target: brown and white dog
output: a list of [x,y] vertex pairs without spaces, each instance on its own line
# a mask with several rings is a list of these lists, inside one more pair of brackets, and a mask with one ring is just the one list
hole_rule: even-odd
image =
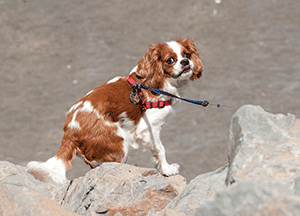
[[72,161],[76,155],[80,157],[93,168],[104,162],[115,162],[124,163],[127,158],[129,146],[136,148],[139,144],[145,144],[149,146],[156,160],[158,171],[167,176],[178,174],[179,170],[179,164],[169,164],[166,160],[165,149],[160,139],[160,131],[168,115],[173,112],[173,106],[176,102],[176,100],[164,95],[156,94],[148,90],[142,89],[141,100],[134,103],[130,100],[131,93],[133,89],[132,84],[136,82],[152,88],[163,90],[178,96],[182,96],[183,91],[189,82],[200,78],[202,73],[203,66],[198,53],[194,44],[189,38],[187,38],[154,45],[150,45],[148,50],[138,64],[131,72],[127,78],[117,77],[97,87],[78,101],[70,108],[63,128],[64,132],[60,147],[55,155],[44,163],[32,161],[27,164],[27,171],[42,181],[52,180],[58,183],[62,183],[66,182],[66,171],[72,169]]

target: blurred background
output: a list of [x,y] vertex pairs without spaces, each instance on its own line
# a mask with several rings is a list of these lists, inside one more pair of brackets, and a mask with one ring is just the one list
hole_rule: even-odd
[[[209,106],[205,108],[183,102],[175,115],[164,127],[162,133],[162,140],[167,150],[167,158],[170,163],[177,163],[181,165],[180,173],[189,181],[199,174],[214,170],[227,163],[227,149],[231,117],[239,107],[245,104],[259,105],[275,113],[296,113],[299,118],[300,110],[300,0],[254,0],[250,1],[238,0],[184,0],[161,1],[157,0],[141,1],[63,0],[0,0],[0,139],[0,160],[6,160],[21,165],[25,165],[32,160],[44,161],[53,156],[58,149],[63,133],[62,129],[67,112],[74,103],[92,89],[116,76],[126,76],[144,54],[150,44],[190,36],[196,44],[204,65],[204,72],[202,78],[192,83],[185,96],[192,99],[206,100],[214,104],[222,104],[237,107],[233,108]],[[146,167],[153,167],[150,152],[142,147],[131,151],[128,163]],[[90,169],[83,161],[77,158],[74,162],[74,168],[67,173],[69,180],[82,175]]]

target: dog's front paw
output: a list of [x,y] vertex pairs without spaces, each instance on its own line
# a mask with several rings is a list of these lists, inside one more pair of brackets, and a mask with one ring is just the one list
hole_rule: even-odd
[[172,164],[164,164],[161,168],[161,173],[166,176],[170,176],[178,174],[179,172],[180,165],[179,165],[176,163]]

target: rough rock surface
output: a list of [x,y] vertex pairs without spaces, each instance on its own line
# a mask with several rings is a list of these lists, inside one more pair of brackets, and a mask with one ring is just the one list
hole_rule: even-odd
[[0,215],[22,215],[26,216],[33,215],[77,215],[67,210],[56,202],[55,201],[62,199],[64,192],[66,188],[66,185],[57,185],[53,183],[44,183],[35,179],[35,178],[26,172],[25,167],[20,166],[4,161],[0,161]]
[[181,178],[175,182],[170,179],[163,176],[153,169],[141,168],[129,165],[116,163],[108,163],[88,172],[85,176],[70,182],[67,192],[62,200],[61,204],[77,214],[88,215],[95,215],[99,214],[106,215],[113,215],[120,212],[123,215],[146,215],[150,209],[154,208],[156,212],[161,210],[176,197],[181,190],[180,185],[184,184],[185,179]]
[[77,215],[67,210],[56,202],[48,198],[37,192],[33,189],[23,186],[11,184],[0,184],[0,215],[6,216],[15,215],[29,216],[34,215],[45,215],[54,216]]
[[299,215],[300,211],[300,197],[293,194],[291,190],[289,190],[281,184],[274,183],[271,181],[259,178],[254,180],[247,180],[238,184],[234,184],[226,190],[218,194],[213,201],[209,202],[202,208],[197,209],[193,215],[205,215],[211,216],[220,215],[224,216],[241,215],[245,216],[278,215]]
[[296,119],[294,115],[289,114],[286,116],[282,114],[275,115],[264,111],[261,107],[257,106],[248,105],[242,107],[233,115],[230,129],[229,154],[229,168],[226,180],[227,185],[236,182],[241,182],[254,177],[259,177],[268,178],[271,180],[280,180],[283,184],[288,184],[292,187],[293,180],[300,175],[300,119]]
[[74,213],[82,215],[113,215],[117,214],[128,215],[146,215],[151,208],[153,212],[161,210],[177,196],[183,189],[186,185],[185,179],[179,175],[167,178],[158,173],[155,169],[141,168],[129,165],[116,163],[105,163],[101,166],[88,172],[85,176],[70,181],[63,185],[59,185],[52,182],[46,183],[37,180],[32,176],[26,172],[25,168],[8,162],[0,162],[0,215],[9,215],[9,213],[19,215],[75,215]]
[[158,173],[155,169],[142,168],[124,164],[114,163],[105,163],[101,166],[88,172],[85,176],[72,180],[63,185],[58,185],[52,182],[44,183],[37,180],[27,173],[23,167],[6,162],[0,162],[0,215],[72,215],[76,214],[85,215],[134,215],[161,216],[214,215],[300,215],[300,120],[291,115],[273,114],[266,112],[259,106],[246,105],[240,108],[232,118],[230,129],[230,139],[228,149],[229,164],[209,173],[199,175],[186,186],[185,179],[179,175],[167,178]]
[[173,209],[179,212],[187,214],[185,215],[189,215],[192,213],[198,208],[206,203],[208,199],[215,196],[219,192],[225,190],[225,179],[228,169],[228,165],[224,165],[226,166],[222,167],[215,171],[197,176],[196,178],[192,180],[182,192],[174,199],[173,199],[171,203],[167,205],[166,209]]
[[[214,172],[200,175],[190,182],[187,186],[161,213],[161,215],[168,215],[167,210],[174,210],[171,214],[200,215],[300,215],[300,210],[299,206],[300,190],[300,120],[296,119],[294,115],[273,114],[266,112],[259,106],[246,105],[242,107],[233,115],[230,128],[230,137],[228,149],[228,153],[229,165],[228,169],[220,168],[221,172],[218,175],[218,170]],[[211,189],[216,189],[212,193]]]
[[67,185],[60,185],[56,184],[53,182],[45,183],[35,179],[33,176],[26,172],[25,167],[24,167],[17,165],[4,161],[0,161],[0,184],[7,185],[14,185],[22,187],[23,186],[27,188],[32,189],[37,192],[50,199],[57,201],[61,200],[67,187]]

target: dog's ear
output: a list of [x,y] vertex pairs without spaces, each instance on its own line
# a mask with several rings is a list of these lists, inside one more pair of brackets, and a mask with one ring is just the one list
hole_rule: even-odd
[[147,86],[153,88],[159,88],[162,84],[162,80],[163,70],[161,58],[161,44],[152,45],[151,43],[147,51],[140,61],[139,60],[137,71],[136,69],[136,74],[141,80],[142,78],[142,83]]
[[190,60],[193,61],[193,62],[195,66],[193,72],[193,74],[190,79],[193,81],[200,78],[202,76],[203,66],[203,65],[200,58],[199,53],[198,53],[195,45],[193,41],[188,37],[184,39],[180,39],[176,40],[176,41],[188,50],[191,55]]

